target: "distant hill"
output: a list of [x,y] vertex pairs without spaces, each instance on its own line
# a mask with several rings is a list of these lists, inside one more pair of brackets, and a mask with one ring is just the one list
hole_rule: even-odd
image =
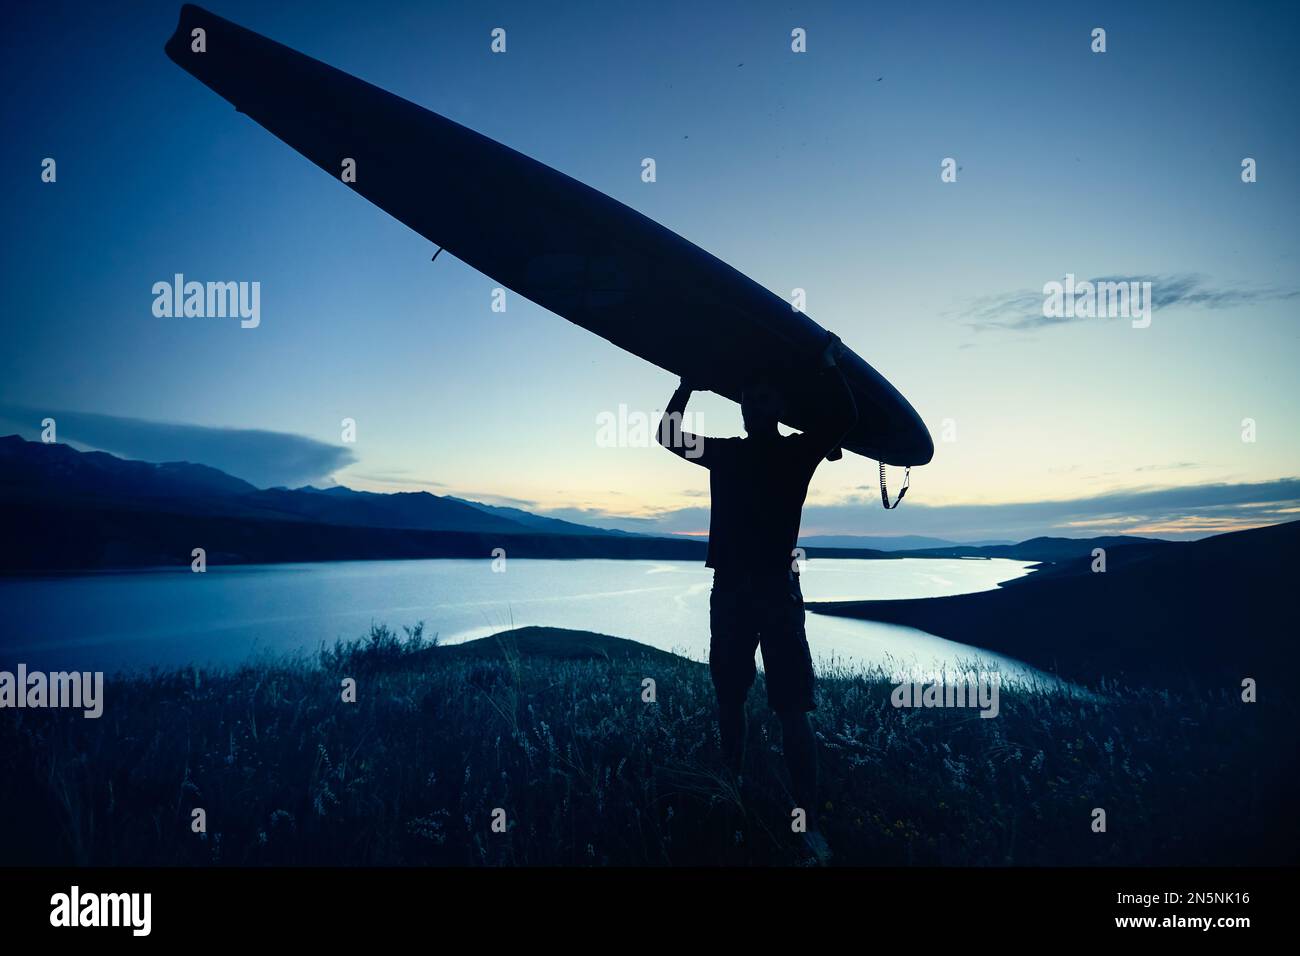
[[[849,546],[815,547],[811,542],[825,539],[821,536],[800,540],[807,548],[809,557],[884,559],[929,558],[1009,559],[1052,565],[1062,562],[1091,556],[1096,547],[1110,552],[1136,545],[1145,545],[1155,548],[1179,544],[1158,539],[1121,535],[1083,538],[1040,537],[1013,544],[954,544],[944,547],[908,548],[866,547]],[[876,540],[868,536],[845,536],[839,540],[869,542]],[[1056,573],[1052,568],[1040,569],[1039,573]]]
[[1053,562],[1090,556],[1095,548],[1111,549],[1141,544],[1156,548],[1183,543],[1129,535],[1116,535],[1087,538],[1039,537],[1013,544],[963,545],[909,550],[902,552],[902,556],[1005,558],[1028,561]]
[[[1231,533],[1188,543],[1119,538],[1082,542],[1047,538],[1021,543],[1004,556],[1031,557],[1057,552],[1059,562],[991,591],[948,597],[907,600],[811,603],[814,612],[912,626],[939,636],[1010,655],[1072,678],[1181,676],[1191,681],[1210,680],[1231,690],[1244,678],[1287,683],[1300,658],[1296,635],[1293,566],[1300,544],[1300,521]],[[1079,546],[1109,540],[1105,573],[1093,573],[1091,552]]]
[[[308,486],[300,489],[272,489],[256,492],[249,503],[266,510],[270,516],[283,515],[321,523],[362,527],[450,531],[527,533],[530,529],[523,523],[487,513],[458,500],[438,496],[425,491],[389,493],[362,492],[342,487],[320,489]],[[582,529],[582,533],[593,534],[591,529]]]
[[117,568],[189,564],[192,548],[203,547],[211,563],[236,563],[438,557],[487,557],[497,546],[518,557],[590,557],[703,559],[704,544],[694,540],[622,534],[423,492],[381,494],[341,488],[261,489],[210,467],[185,463],[152,464],[9,436],[0,438],[0,510],[10,539],[23,543],[0,552],[0,570],[9,572]]
[[445,500],[457,502],[464,504],[488,514],[499,516],[524,525],[538,533],[555,534],[604,534],[626,536],[642,536],[620,530],[595,528],[564,520],[538,515],[513,507],[490,505],[449,496]]
[[487,561],[498,547],[510,558],[704,560],[705,546],[698,541],[650,537],[447,531],[375,528],[168,511],[50,504],[40,510],[0,501],[0,519],[17,545],[0,550],[0,572],[10,573],[189,566],[193,547],[204,547],[209,565],[318,562],[325,561],[445,558],[477,558]]
[[957,546],[956,542],[943,539],[916,535],[890,536],[845,535],[812,535],[799,537],[799,546],[812,547],[866,549],[886,551],[901,550],[911,550]]
[[209,466],[180,462],[157,464],[125,459],[103,452],[80,452],[66,445],[24,441],[18,436],[0,437],[0,497],[35,500],[57,496],[61,500],[140,502],[195,500],[197,510],[237,513],[253,517],[273,517],[357,526],[486,532],[499,531],[601,535],[622,533],[534,515],[519,509],[497,507],[424,492],[372,493],[337,487],[322,489],[313,487],[261,489]]
[[11,435],[0,438],[0,494],[8,498],[23,496],[123,499],[194,498],[211,496],[232,497],[255,494],[259,490],[249,483],[208,466],[181,462],[158,464],[122,459],[104,452],[80,452],[64,444],[33,442]]

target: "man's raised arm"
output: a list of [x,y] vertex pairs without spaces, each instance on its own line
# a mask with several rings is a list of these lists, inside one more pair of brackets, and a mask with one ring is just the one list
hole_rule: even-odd
[[673,394],[663,415],[656,436],[659,443],[670,451],[687,460],[700,464],[705,464],[703,454],[705,437],[686,432],[681,428],[686,406],[695,388],[683,379]]

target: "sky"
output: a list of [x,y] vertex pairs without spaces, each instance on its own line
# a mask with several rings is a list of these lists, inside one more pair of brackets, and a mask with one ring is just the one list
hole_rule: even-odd
[[[1126,532],[1183,538],[1294,519],[1300,512],[1300,229],[1296,5],[1104,4],[895,5],[767,3],[259,3],[213,0],[206,8],[492,137],[615,197],[708,250],[783,297],[805,288],[807,312],[890,379],[921,413],[937,443],[933,463],[915,470],[902,508],[880,509],[875,463],[854,455],[820,467],[809,493],[804,534],[930,534],[959,540]],[[143,460],[199,460],[261,485],[338,484],[373,491],[430,490],[628,530],[699,534],[707,528],[707,472],[648,443],[603,447],[601,415],[657,414],[676,385],[675,378],[514,294],[493,312],[493,281],[430,244],[312,165],[173,64],[161,50],[176,25],[179,3],[51,3],[10,10],[3,46],[4,290],[0,431],[36,439],[46,416],[59,422],[59,440]],[[1156,308],[1146,329],[1121,318],[1042,320],[1043,285],[1069,275],[1150,281]],[[202,281],[259,281],[261,322],[154,316],[152,286],[178,273]],[[692,399],[698,432],[741,434],[739,409],[714,394]],[[806,30],[807,52],[791,51],[792,29]],[[490,51],[495,27],[506,29],[506,53]],[[656,159],[656,182],[642,182],[642,158]],[[44,158],[57,160],[56,182],[41,181]],[[1242,182],[1244,157],[1256,160],[1257,182]],[[1106,29],[1106,52],[1091,51],[1095,27]],[[955,159],[956,182],[941,181],[943,159]],[[343,441],[342,420],[355,421],[355,442]]]

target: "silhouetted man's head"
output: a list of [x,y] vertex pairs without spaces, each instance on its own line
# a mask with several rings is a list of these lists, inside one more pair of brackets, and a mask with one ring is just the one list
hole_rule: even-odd
[[769,381],[759,381],[746,386],[742,392],[741,407],[745,430],[750,436],[775,432],[777,423],[781,416],[783,403],[780,393]]

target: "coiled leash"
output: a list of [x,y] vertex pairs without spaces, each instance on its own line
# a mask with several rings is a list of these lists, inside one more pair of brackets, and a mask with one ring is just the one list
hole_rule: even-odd
[[879,462],[880,486],[883,507],[887,510],[891,510],[897,507],[903,499],[910,484],[910,466],[907,466],[903,484],[893,505],[889,504],[889,497],[886,485],[885,463]]

